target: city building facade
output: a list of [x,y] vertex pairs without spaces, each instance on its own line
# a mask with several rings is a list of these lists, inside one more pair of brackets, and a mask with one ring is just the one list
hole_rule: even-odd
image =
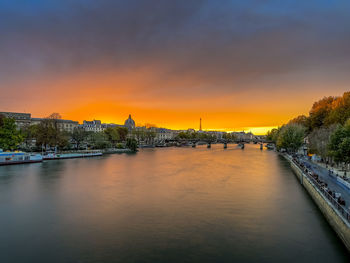
[[100,132],[104,131],[107,127],[107,125],[106,124],[102,124],[100,120],[98,120],[88,121],[84,120],[82,125],[81,126],[85,131],[90,132]]
[[31,114],[29,113],[25,113],[7,112],[0,112],[0,115],[2,115],[7,118],[13,118],[15,121],[17,128],[20,129],[30,125],[31,123]]
[[[75,130],[74,129],[78,127],[79,125],[80,124],[76,121],[60,119],[55,119],[57,126],[60,131],[63,131],[71,133]],[[44,120],[46,120],[46,118],[32,118],[31,121],[31,125],[34,125],[39,124]]]

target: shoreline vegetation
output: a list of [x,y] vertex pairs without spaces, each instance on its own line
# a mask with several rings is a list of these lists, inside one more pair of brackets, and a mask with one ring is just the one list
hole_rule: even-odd
[[0,114],[0,149],[7,151],[14,151],[20,150],[26,152],[63,152],[68,153],[73,151],[77,152],[98,150],[106,153],[131,152],[136,152],[138,147],[137,140],[131,137],[128,129],[124,127],[109,127],[102,132],[89,132],[79,127],[74,129],[71,133],[63,131],[59,128],[58,122],[61,117],[58,113],[53,113],[38,124],[25,126],[18,130],[14,118],[6,118]]
[[[59,124],[61,117],[59,113],[54,113],[49,116],[42,119],[40,123],[21,127],[17,127],[15,119],[6,117],[0,114],[0,148],[4,151],[21,151],[30,153],[35,152],[44,154],[52,152],[59,153],[63,153],[98,150],[109,153],[113,152],[137,152],[138,148],[174,146],[182,146],[199,142],[214,143],[220,140],[215,135],[204,132],[198,132],[194,130],[180,131],[174,138],[161,141],[156,139],[156,133],[152,126],[146,127],[138,127],[131,129],[124,127],[109,127],[102,131],[87,131],[82,127],[77,127],[71,132],[63,131]],[[221,142],[229,143],[237,141],[237,137],[232,133],[222,133]]]
[[339,171],[345,175],[349,172],[350,160],[350,92],[345,92],[342,96],[336,97],[333,96],[325,97],[315,102],[309,112],[309,116],[301,115],[291,120],[280,127],[268,131],[266,139],[275,143],[277,150],[281,151],[285,151],[289,153],[303,153],[313,156],[314,160]]

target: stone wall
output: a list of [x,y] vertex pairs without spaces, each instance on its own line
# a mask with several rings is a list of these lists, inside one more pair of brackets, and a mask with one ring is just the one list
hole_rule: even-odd
[[323,214],[331,226],[343,242],[350,252],[350,225],[340,214],[326,198],[324,198],[322,194],[307,177],[300,168],[296,165],[292,161],[287,155],[283,155],[289,162],[295,174],[300,181],[302,181],[304,187],[308,192]]

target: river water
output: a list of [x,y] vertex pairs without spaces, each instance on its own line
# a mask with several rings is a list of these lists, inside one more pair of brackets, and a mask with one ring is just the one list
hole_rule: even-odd
[[222,145],[213,145],[210,150],[205,147],[144,149],[134,155],[118,154],[88,159],[78,159],[51,161],[35,164],[0,167],[0,262],[194,262],[347,262],[349,255],[341,242],[326,221],[307,193],[299,184],[286,161],[272,151],[261,150],[255,145],[248,145],[243,151],[232,144],[225,150]]

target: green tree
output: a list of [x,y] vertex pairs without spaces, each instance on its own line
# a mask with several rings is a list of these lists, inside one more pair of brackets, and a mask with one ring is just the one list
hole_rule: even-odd
[[336,162],[342,162],[349,163],[350,159],[350,149],[349,145],[350,141],[350,120],[348,120],[343,127],[341,124],[332,134],[330,137],[329,150],[330,155],[333,157]]
[[17,128],[15,122],[15,120],[11,118],[1,118],[0,125],[0,147],[4,150],[14,150],[18,148],[20,144],[23,140],[23,137],[20,132]]
[[272,142],[277,143],[277,141],[279,134],[281,130],[280,126],[279,128],[275,128],[267,132],[266,139],[268,141]]
[[26,148],[28,149],[32,146],[32,142],[35,138],[37,125],[30,125],[28,126],[23,127],[20,131],[23,137],[24,143]]
[[131,151],[136,152],[138,147],[137,142],[134,138],[128,138],[126,141],[126,147],[131,150]]
[[58,113],[54,113],[42,120],[33,128],[35,132],[35,137],[37,146],[43,146],[46,148],[53,148],[51,147],[60,148],[66,148],[69,144],[69,134],[65,132],[60,130],[59,122],[61,117]]
[[115,147],[117,143],[120,139],[120,136],[117,128],[115,127],[107,127],[109,128],[105,129],[104,133],[106,134],[109,141],[110,143],[111,141],[112,146]]
[[350,137],[345,137],[347,138],[344,138],[339,146],[338,152],[339,150],[339,155],[342,156],[341,161],[342,161],[347,164],[350,163]]
[[73,130],[73,132],[71,136],[72,142],[75,143],[77,149],[79,149],[81,144],[85,141],[87,140],[88,132],[86,132],[83,128],[77,127]]
[[119,134],[120,141],[126,141],[128,133],[128,129],[124,127],[117,127],[117,130]]
[[289,124],[282,127],[280,132],[279,133],[276,145],[278,149],[282,149],[283,148],[287,150],[289,152],[295,152],[303,145],[303,141],[305,134],[305,127],[301,125],[297,124]]
[[109,147],[110,147],[110,143],[109,143],[107,135],[103,132],[97,132],[95,133],[91,133],[88,138],[89,144],[92,148],[97,149],[105,149]]
[[176,137],[176,139],[181,139],[179,140],[184,139],[189,139],[188,133],[184,132],[180,132]]

